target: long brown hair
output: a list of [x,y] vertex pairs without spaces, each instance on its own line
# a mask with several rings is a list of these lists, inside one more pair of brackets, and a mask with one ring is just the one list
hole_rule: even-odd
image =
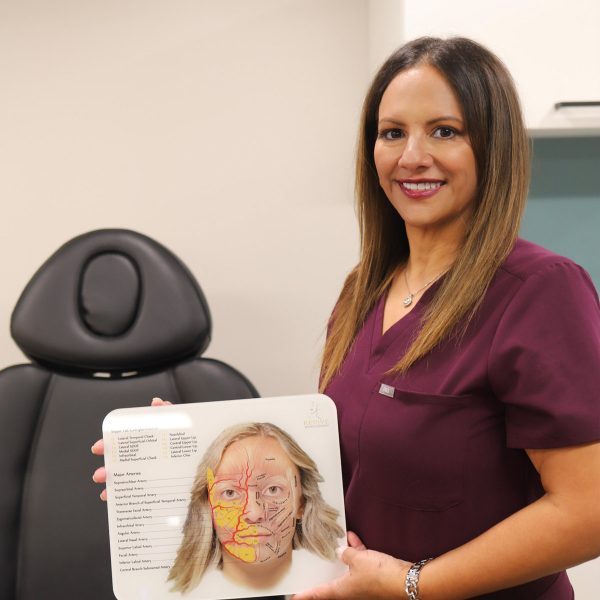
[[373,154],[377,133],[379,105],[383,94],[390,82],[402,71],[424,63],[436,68],[451,86],[462,109],[467,133],[476,159],[477,187],[467,231],[454,263],[443,279],[424,315],[421,328],[407,351],[391,371],[402,374],[445,339],[461,331],[477,309],[495,273],[514,245],[518,234],[529,182],[529,145],[518,98],[512,78],[501,61],[482,45],[465,38],[438,39],[425,37],[410,42],[391,55],[376,74],[363,105],[357,153],[355,190],[361,241],[360,262],[347,278],[333,313],[323,355],[320,388],[324,389],[338,371],[368,313],[391,282],[398,266],[408,261],[409,249],[404,222],[380,187]]

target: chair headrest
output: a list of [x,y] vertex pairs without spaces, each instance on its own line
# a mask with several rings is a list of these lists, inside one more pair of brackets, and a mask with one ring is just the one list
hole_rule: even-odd
[[137,232],[121,229],[105,229],[90,232],[74,238],[56,251],[39,269],[24,290],[13,312],[11,320],[11,335],[22,351],[33,360],[53,369],[67,371],[99,371],[116,372],[154,370],[201,353],[209,345],[211,330],[211,318],[204,295],[191,273],[175,255],[159,243]]

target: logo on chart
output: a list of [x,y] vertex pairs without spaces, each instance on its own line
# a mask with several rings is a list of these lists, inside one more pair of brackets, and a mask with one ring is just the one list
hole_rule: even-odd
[[314,400],[311,404],[309,410],[309,417],[303,421],[306,428],[311,427],[327,427],[329,423],[328,419],[321,415],[319,409],[319,405],[318,400]]

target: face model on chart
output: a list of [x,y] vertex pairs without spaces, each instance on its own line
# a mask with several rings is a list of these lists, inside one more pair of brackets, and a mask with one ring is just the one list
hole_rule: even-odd
[[292,545],[296,524],[302,513],[302,496],[299,471],[275,438],[253,436],[235,442],[229,446],[215,472],[207,468],[208,493],[215,531],[222,548],[224,564],[229,560],[241,561],[248,565],[264,565],[276,561],[291,561]]
[[434,67],[424,64],[403,71],[394,78],[384,92],[379,106],[377,139],[374,150],[374,157],[380,184],[389,200],[405,222],[407,229],[416,228],[434,233],[451,232],[462,233],[477,187],[476,160],[466,130],[462,110],[451,87],[443,76]]

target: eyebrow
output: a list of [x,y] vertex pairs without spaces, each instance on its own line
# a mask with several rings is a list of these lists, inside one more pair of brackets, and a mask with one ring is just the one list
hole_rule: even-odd
[[271,475],[267,475],[261,482],[262,483],[265,481],[269,482],[274,481],[280,481],[286,483],[290,482],[289,481],[288,477],[284,475],[280,474],[275,474]]
[[242,477],[241,473],[239,476],[232,475],[230,476],[225,476],[218,478],[216,478],[214,483],[217,484],[223,483],[227,483],[231,482],[235,484],[240,484],[240,480]]
[[[455,121],[462,124],[464,122],[460,118],[450,115],[443,116],[437,117],[426,122],[427,125],[432,125],[439,122],[450,121]],[[379,124],[386,122],[397,125],[402,126],[404,125],[404,123],[395,119],[389,118],[383,118],[378,121]]]

